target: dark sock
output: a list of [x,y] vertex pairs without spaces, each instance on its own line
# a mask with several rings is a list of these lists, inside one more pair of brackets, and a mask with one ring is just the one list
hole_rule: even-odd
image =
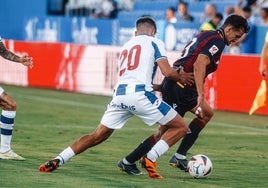
[[154,137],[154,135],[152,135],[149,137],[141,143],[140,142],[139,146],[128,155],[126,156],[126,160],[130,163],[134,163],[140,159],[142,157],[148,153],[154,145],[155,145],[156,141]]
[[186,156],[188,150],[190,149],[197,139],[199,134],[201,131],[203,127],[201,124],[201,127],[195,119],[190,123],[189,128],[191,132],[186,134],[182,140],[180,145],[177,151],[177,153],[181,154]]

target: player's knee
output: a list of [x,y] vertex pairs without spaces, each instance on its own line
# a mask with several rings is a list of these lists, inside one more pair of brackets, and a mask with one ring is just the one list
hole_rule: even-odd
[[214,115],[214,111],[211,109],[209,108],[205,110],[203,114],[203,118],[202,118],[205,124],[206,123],[209,121],[210,121],[210,120],[213,116]]
[[181,131],[182,131],[183,134],[187,134],[188,128],[188,127],[185,123],[185,126],[183,126]]
[[207,119],[209,120],[213,117],[214,113],[213,110],[212,110],[208,111],[208,113],[206,115]]
[[186,134],[188,130],[188,126],[186,122],[182,121],[178,124],[178,129],[176,130],[182,134]]

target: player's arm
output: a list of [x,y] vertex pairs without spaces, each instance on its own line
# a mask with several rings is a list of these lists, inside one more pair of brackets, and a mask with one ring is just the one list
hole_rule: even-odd
[[[185,85],[192,85],[194,82],[194,74],[192,73],[188,73],[183,70],[183,68],[180,68],[179,72],[178,70],[179,78],[179,83],[183,83]],[[154,91],[158,91],[161,92],[162,85],[160,84],[153,84],[153,87]]]
[[177,81],[179,81],[180,77],[178,73],[171,67],[167,59],[166,58],[162,58],[158,60],[157,61],[158,65],[161,72],[164,76],[170,79]]
[[157,61],[159,67],[161,71],[164,76],[175,81],[179,81],[180,83],[192,85],[194,82],[194,78],[193,73],[188,73],[184,72],[183,68],[181,68],[179,72],[175,71],[170,65],[167,59],[164,58]]
[[161,92],[161,86],[162,88],[161,84],[153,84],[153,89],[154,91],[158,91]]
[[[204,83],[206,71],[206,67],[210,62],[210,61],[209,57],[203,54],[199,54],[193,66],[194,68],[194,77],[197,90],[198,94],[197,107],[200,107],[204,100]],[[202,117],[202,114],[199,115]]]
[[6,48],[2,41],[0,41],[0,56],[1,56],[6,59],[11,61],[21,63],[26,66],[29,66],[31,69],[33,66],[32,57],[29,57],[26,55],[21,56],[21,57],[15,54],[7,49]]

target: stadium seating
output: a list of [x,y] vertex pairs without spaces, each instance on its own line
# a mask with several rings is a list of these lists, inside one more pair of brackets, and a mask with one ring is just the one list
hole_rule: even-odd
[[[150,15],[157,19],[165,19],[165,11],[168,7],[172,6],[177,9],[178,0],[117,0],[117,4],[119,11],[118,17],[120,21],[122,18],[123,20],[128,19],[131,21],[142,15]],[[217,0],[205,0],[199,1],[189,0],[185,0],[188,4],[188,10],[194,17],[198,19],[204,10],[207,3],[211,3],[215,4],[219,12],[224,13],[226,7],[231,5],[234,6],[238,2],[231,0],[223,0],[225,1]],[[81,13],[81,16],[89,16],[85,14],[89,14],[100,5],[100,0],[70,0],[66,5],[66,15],[72,16],[72,14],[76,15]]]
[[[134,5],[132,10],[124,10],[120,11],[118,15],[118,19],[121,20],[129,19],[132,21],[136,19],[138,17],[144,15],[149,15],[153,17],[157,20],[159,19],[164,20],[165,18],[165,11],[168,7],[173,6],[174,8],[178,8],[177,7],[178,0],[135,0]],[[236,5],[236,1],[230,0],[219,1],[221,0],[200,1],[186,0],[185,1],[188,2],[188,9],[191,15],[193,15],[196,19],[194,20],[199,20],[200,17],[204,10],[207,3],[212,3],[216,5],[218,11],[224,14],[225,8],[228,6],[234,6]]]

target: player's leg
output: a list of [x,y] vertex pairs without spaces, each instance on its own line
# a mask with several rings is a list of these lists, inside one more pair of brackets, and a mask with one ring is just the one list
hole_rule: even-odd
[[159,126],[159,127],[158,131],[147,138],[138,145],[137,148],[136,148],[124,158],[122,159],[118,162],[118,166],[120,170],[124,171],[130,175],[141,175],[142,173],[137,167],[137,166],[135,162],[139,160],[151,150],[151,149],[155,144],[161,137],[163,133],[167,130],[167,127],[165,126]]
[[[160,138],[162,135],[167,129],[165,126],[160,126],[158,131],[155,133],[151,135],[140,143],[135,149],[124,158],[119,161],[118,163],[118,167],[129,174],[133,174],[137,175],[141,174],[141,172],[136,166],[135,162],[137,161],[151,150],[151,149]],[[176,83],[174,88],[174,81],[168,79],[164,79],[162,85],[163,86],[162,90],[165,89],[164,93],[166,100],[163,100],[170,105],[176,104],[176,96],[177,90],[176,92],[178,86],[176,86]]]
[[70,146],[65,149],[55,158],[45,163],[40,165],[39,170],[42,172],[51,172],[57,169],[57,168],[65,163],[75,156],[92,147],[101,143],[110,137],[114,130],[107,127],[101,124],[100,124],[93,133],[84,135]]
[[145,91],[146,92],[140,92],[136,93],[137,104],[140,104],[135,106],[135,111],[133,111],[134,114],[143,120],[146,124],[151,125],[158,123],[162,125],[166,125],[167,129],[165,133],[161,137],[161,138],[147,154],[148,155],[143,157],[142,163],[148,173],[149,177],[154,178],[160,179],[163,177],[156,171],[156,159],[166,152],[181,136],[180,134],[184,135],[187,131],[187,127],[186,123],[177,113],[173,108],[163,101],[157,96],[153,92],[149,92]]
[[[107,109],[104,114],[98,127],[91,133],[83,136],[72,144],[72,145],[68,147],[64,150],[55,158],[45,163],[40,165],[39,170],[39,171],[44,172],[51,172],[53,171],[68,161],[75,156],[84,151],[101,143],[105,140],[109,138],[115,129],[119,129],[123,127],[126,122],[133,114],[131,113],[127,110],[121,108],[116,105],[108,105]],[[121,101],[119,96],[119,101],[118,102],[118,97],[114,97],[112,101],[111,100],[111,104],[116,104]]]
[[0,106],[2,107],[2,111],[0,119],[1,137],[1,138],[0,159],[19,160],[25,160],[25,159],[14,152],[11,148],[11,143],[13,130],[15,118],[16,116],[16,102],[13,100],[11,96],[4,92],[4,91],[0,86]]
[[[206,125],[209,122],[213,115],[213,110],[207,102],[206,101],[202,104],[201,108],[204,116],[202,118],[198,117],[195,118],[190,122],[188,131],[184,138],[182,140],[176,152],[172,157],[170,160],[170,165],[177,167],[178,167],[183,170],[187,171],[187,162],[186,156],[188,151],[193,145],[197,139],[199,135],[199,134]],[[194,113],[196,109],[193,109],[190,111]]]
[[143,156],[141,162],[143,166],[147,171],[149,176],[152,178],[162,179],[162,176],[157,173],[156,168],[156,160],[166,152],[172,146],[186,134],[187,130],[187,125],[183,118],[177,114],[174,119],[173,119],[167,123],[159,122],[160,123],[167,127],[166,131],[163,134],[160,139],[144,157]]

